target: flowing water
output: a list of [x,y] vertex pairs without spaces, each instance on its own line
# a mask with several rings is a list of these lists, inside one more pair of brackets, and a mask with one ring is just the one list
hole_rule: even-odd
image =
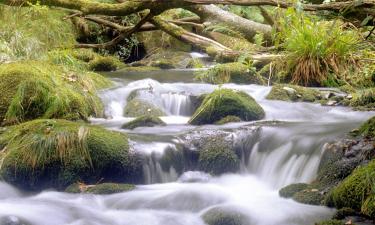
[[[106,119],[92,118],[92,123],[129,133],[133,150],[144,156],[144,183],[131,192],[109,195],[70,194],[46,190],[41,193],[32,195],[23,193],[8,185],[0,182],[0,224],[71,225],[204,225],[201,215],[213,208],[228,208],[245,215],[250,225],[309,225],[332,216],[334,210],[323,207],[304,205],[278,196],[278,189],[288,184],[298,182],[310,182],[315,178],[325,143],[332,141],[358,126],[372,115],[370,112],[354,112],[347,108],[337,107],[324,107],[317,104],[269,101],[264,98],[269,93],[270,87],[227,84],[222,87],[245,91],[255,98],[266,111],[266,118],[260,122],[233,123],[220,126],[210,125],[197,127],[186,124],[195,109],[196,96],[211,92],[219,87],[214,85],[194,83],[191,71],[174,70],[142,74],[118,72],[108,74],[117,82],[117,86],[101,94],[106,106]],[[194,152],[195,146],[188,144],[192,140],[207,137],[219,133],[232,144],[241,159],[241,170],[237,173],[214,177],[199,171],[180,170],[172,166],[167,169],[163,168],[160,161],[167,151],[178,151],[182,145]],[[139,97],[161,108],[166,115],[161,119],[168,124],[163,127],[137,128],[131,131],[121,129],[121,125],[134,118],[123,117],[123,110],[127,103],[128,97],[135,91]],[[185,165],[190,165],[189,159],[178,163]]]

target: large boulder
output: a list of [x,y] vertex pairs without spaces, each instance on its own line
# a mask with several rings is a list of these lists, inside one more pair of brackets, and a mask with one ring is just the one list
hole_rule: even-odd
[[122,126],[123,129],[134,129],[138,127],[146,127],[161,126],[165,126],[166,124],[166,123],[162,121],[159,117],[146,115],[137,118],[123,125]]
[[208,146],[200,152],[199,157],[199,170],[209,173],[213,175],[218,175],[231,172],[233,173],[239,170],[240,165],[240,161],[238,157],[233,150],[225,146],[217,145],[211,145],[213,146]]
[[0,102],[0,123],[7,124],[12,124],[38,118],[59,118],[73,120],[85,120],[90,116],[94,116],[99,117],[103,116],[103,107],[99,97],[96,94],[98,89],[111,85],[111,82],[105,78],[95,73],[85,73],[72,71],[65,68],[44,62],[32,61],[26,61],[0,65]]
[[215,84],[231,83],[250,84],[259,84],[263,85],[266,84],[265,79],[256,73],[255,69],[250,69],[247,65],[237,62],[232,63],[219,64],[207,70],[197,72],[197,76],[195,78],[200,81]]
[[0,171],[1,177],[7,182],[21,188],[28,190],[40,190],[48,188],[62,189],[71,184],[79,181],[85,183],[95,183],[100,180],[104,182],[139,182],[142,178],[142,171],[140,163],[136,155],[129,151],[128,139],[126,135],[118,132],[110,131],[97,126],[93,126],[82,123],[76,123],[64,120],[35,120],[30,122],[7,128],[0,136],[0,143],[4,148],[5,154]]
[[244,92],[228,89],[219,89],[206,96],[203,102],[191,118],[189,122],[194,125],[211,124],[216,122],[227,116],[235,116],[239,117],[242,121],[251,121],[263,119],[265,117],[265,113],[261,106],[250,96]]
[[135,98],[130,101],[129,101],[125,107],[124,112],[124,116],[131,117],[139,117],[147,115],[148,116],[158,117],[167,115],[163,112],[164,111],[153,104],[147,101],[139,98]]

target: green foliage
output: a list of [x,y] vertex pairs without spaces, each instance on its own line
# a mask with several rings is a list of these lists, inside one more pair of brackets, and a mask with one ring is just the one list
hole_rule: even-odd
[[89,116],[102,116],[103,110],[102,104],[96,93],[98,88],[102,88],[111,84],[110,81],[99,75],[91,73],[80,73],[58,66],[44,62],[36,61],[23,61],[25,62],[12,63],[0,65],[0,87],[2,91],[0,95],[1,102],[0,107],[0,118],[4,123],[9,124],[26,121],[31,119],[40,118],[62,118],[75,120],[80,119],[86,120]]
[[219,64],[207,70],[197,72],[195,79],[205,82],[215,84],[222,84],[230,82],[236,83],[257,84],[264,84],[264,80],[257,74],[254,67],[252,67],[252,64],[247,64],[240,62],[234,62],[236,63],[231,63]]
[[347,29],[343,29],[339,21],[327,22],[329,21],[319,21],[315,18],[309,17],[302,12],[298,12],[294,9],[288,9],[284,18],[279,21],[280,30],[277,34],[276,39],[276,43],[281,45],[288,53],[288,57],[287,64],[285,69],[291,74],[289,78],[293,84],[307,85],[323,85],[327,80],[329,74],[333,74],[335,80],[340,80],[345,78],[345,74],[350,71],[354,61],[352,55],[357,49],[360,38],[359,34],[355,31]]
[[350,103],[350,106],[355,107],[361,109],[365,109],[371,110],[375,109],[375,88],[367,88],[369,89],[359,90],[353,97],[353,98]]
[[337,208],[348,207],[358,211],[362,211],[362,213],[369,216],[373,216],[374,210],[373,205],[374,207],[375,183],[375,161],[373,160],[367,165],[358,167],[355,171],[333,190],[331,194],[332,201]]
[[136,119],[124,124],[122,127],[124,129],[134,129],[138,127],[147,127],[160,126],[164,126],[166,125],[160,118],[155,116],[145,115],[146,116],[141,116],[137,118]]
[[360,127],[359,132],[362,135],[366,137],[373,138],[375,137],[375,117],[373,117],[367,121]]
[[0,5],[0,62],[5,61],[10,61],[30,59],[40,59],[46,56],[47,52],[52,49],[70,47],[75,44],[75,34],[71,23],[67,20],[63,20],[65,13],[59,10],[51,9],[45,6],[36,5],[32,5],[29,7],[11,7]]
[[199,169],[208,173],[215,175],[219,175],[224,173],[235,172],[239,169],[239,160],[236,154],[230,149],[224,146],[215,145],[211,145],[201,151],[199,155]]
[[236,116],[240,118],[244,121],[248,121],[257,120],[264,118],[265,113],[261,106],[250,96],[244,92],[228,89],[219,89],[206,96],[203,102],[190,119],[189,123],[196,125],[205,124],[210,124],[214,123],[227,116]]
[[0,142],[5,148],[5,156],[0,171],[1,176],[5,181],[24,189],[33,190],[38,190],[48,188],[64,188],[68,185],[78,181],[89,183],[95,183],[100,180],[114,182],[125,182],[133,179],[132,174],[136,171],[134,162],[128,152],[129,147],[126,135],[118,132],[109,131],[103,128],[82,123],[76,123],[63,120],[33,120],[33,121],[10,127],[5,132],[0,135]]

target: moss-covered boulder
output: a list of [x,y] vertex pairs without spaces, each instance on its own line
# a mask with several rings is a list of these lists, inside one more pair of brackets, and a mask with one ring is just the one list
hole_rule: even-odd
[[332,191],[330,197],[335,207],[339,208],[348,207],[361,212],[366,215],[370,216],[374,216],[373,211],[374,202],[375,184],[375,160],[372,160],[368,165],[359,167],[349,176]]
[[4,124],[11,124],[37,118],[61,118],[73,120],[81,119],[85,120],[90,116],[102,117],[103,113],[103,107],[99,97],[96,94],[97,90],[101,88],[110,86],[111,82],[99,74],[79,72],[45,62],[33,61],[26,61],[0,65],[0,86],[1,90],[0,97],[0,121]]
[[124,67],[124,64],[120,62],[118,58],[111,56],[101,56],[95,58],[89,62],[89,66],[90,70],[95,71],[114,71],[123,67]]
[[360,127],[359,132],[362,135],[369,138],[375,138],[375,117],[373,117],[367,121]]
[[263,119],[265,115],[265,113],[261,106],[250,96],[244,92],[228,89],[219,89],[206,96],[203,102],[193,115],[190,120],[190,124],[196,125],[207,124],[211,124],[216,122],[228,116],[235,116],[239,117],[242,121],[251,121]]
[[137,98],[133,98],[135,99],[130,100],[125,107],[124,112],[124,116],[131,117],[138,117],[145,116],[145,115],[157,117],[164,116],[166,115],[163,111],[153,104],[148,102],[145,100]]
[[314,89],[299,86],[286,84],[278,84],[273,86],[270,92],[267,96],[266,98],[270,100],[277,100],[295,102],[303,101],[304,102],[314,102],[321,99],[321,95],[319,91]]
[[246,214],[243,213],[232,208],[226,207],[215,207],[205,212],[202,216],[202,218],[205,223],[209,225],[251,225],[251,221]]
[[49,188],[62,189],[71,184],[76,182],[91,183],[95,183],[100,180],[104,182],[119,182],[121,183],[136,182],[142,179],[142,170],[136,155],[129,151],[128,139],[126,135],[118,132],[110,131],[97,126],[93,126],[82,123],[76,123],[64,120],[33,120],[33,121],[10,127],[6,131],[0,135],[0,142],[6,151],[0,171],[1,177],[7,182],[21,188],[29,190],[39,190]]
[[223,118],[216,122],[215,124],[220,125],[222,125],[228,123],[241,122],[241,119],[239,117],[235,116],[227,116]]
[[300,203],[312,205],[323,205],[325,196],[317,189],[306,189],[295,193],[292,197],[292,199]]
[[304,190],[308,188],[308,184],[304,183],[294,183],[296,184],[291,184],[279,190],[279,194],[281,197],[288,198],[292,198],[295,193],[296,195],[296,193]]
[[166,125],[159,117],[147,115],[146,116],[142,116],[137,118],[136,119],[122,125],[122,128],[125,129],[133,129],[139,127],[147,127],[160,126],[164,126]]
[[87,185],[80,183],[74,183],[66,188],[64,192],[73,193],[80,193],[101,194],[112,194],[130,191],[135,189],[135,185],[131,184],[110,183],[105,183],[93,185]]
[[238,171],[240,165],[240,161],[238,157],[233,150],[225,146],[219,145],[211,145],[213,146],[208,146],[199,153],[199,162],[198,160],[199,169],[205,172],[209,173],[213,175],[219,175],[225,173],[235,172]]
[[261,84],[261,85],[265,84],[265,80],[257,74],[255,70],[250,69],[244,64],[237,62],[233,63],[220,64],[215,66],[205,71],[201,71],[197,73],[196,79],[200,81],[215,84],[231,83],[250,84]]

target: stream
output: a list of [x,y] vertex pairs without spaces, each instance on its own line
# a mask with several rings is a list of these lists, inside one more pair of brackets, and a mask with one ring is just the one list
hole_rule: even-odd
[[[312,182],[316,176],[324,144],[341,137],[372,116],[372,112],[357,112],[345,107],[332,107],[309,103],[291,103],[279,101],[271,101],[264,99],[272,88],[263,86],[226,84],[221,87],[215,85],[195,83],[192,70],[170,70],[145,73],[126,73],[121,71],[105,74],[116,82],[116,86],[100,93],[105,105],[107,119],[91,118],[92,123],[111,129],[129,133],[132,150],[144,156],[144,184],[138,185],[134,191],[110,195],[72,194],[47,190],[37,194],[25,194],[5,183],[0,182],[0,225],[144,225],[204,225],[201,215],[209,210],[217,207],[230,209],[245,215],[249,225],[311,225],[318,221],[330,218],[335,210],[324,207],[306,205],[279,197],[278,190],[288,184],[299,182]],[[199,171],[180,171],[172,166],[166,171],[161,165],[160,159],[167,150],[177,151],[182,144],[186,148],[195,148],[187,143],[191,139],[214,135],[219,132],[230,141],[240,156],[241,164],[239,173],[214,177]],[[233,123],[217,125],[192,126],[187,123],[194,110],[194,97],[211,92],[218,88],[229,88],[243,91],[251,95],[265,109],[266,117],[263,121]],[[160,118],[168,125],[161,127],[142,127],[131,130],[122,130],[121,125],[135,118],[123,117],[123,111],[130,93],[138,90],[138,98],[146,100],[161,108],[166,115]],[[189,165],[190,161],[186,160],[180,164]]]

